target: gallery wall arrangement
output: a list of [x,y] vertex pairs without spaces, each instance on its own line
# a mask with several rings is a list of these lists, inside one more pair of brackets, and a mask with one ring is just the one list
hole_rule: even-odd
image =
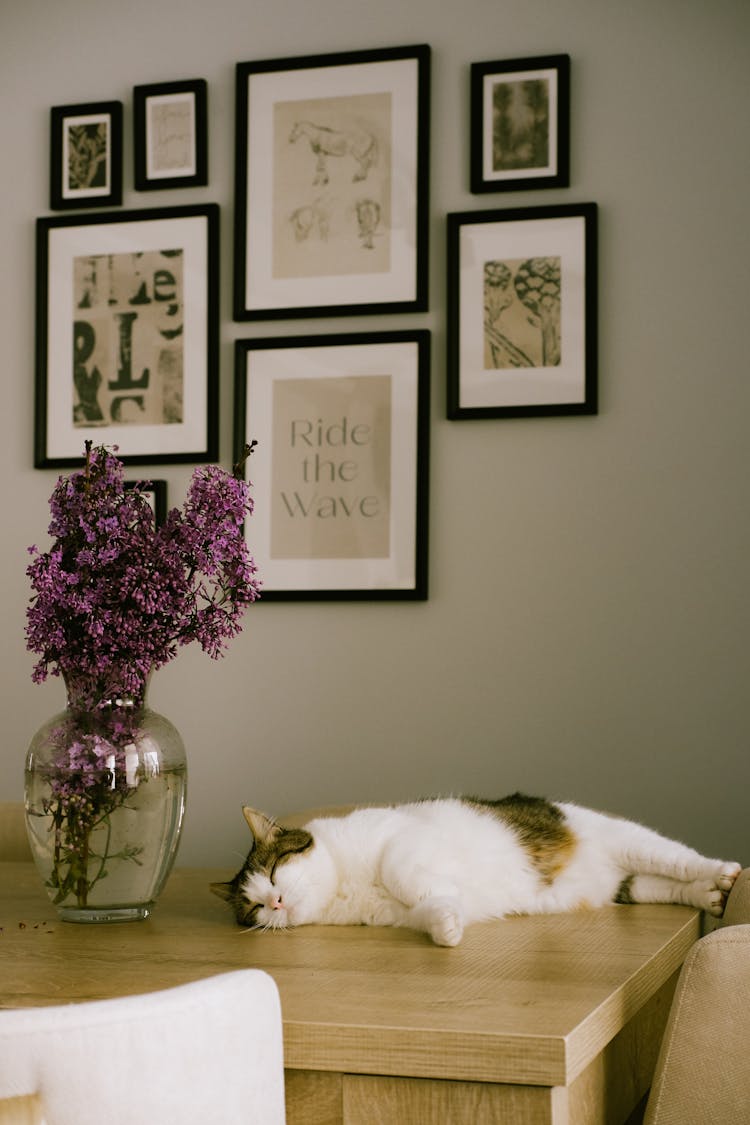
[[[275,322],[274,335],[234,340],[234,455],[253,439],[268,453],[252,462],[256,501],[251,547],[264,579],[264,599],[427,599],[431,332],[421,329],[288,335],[280,321],[360,314],[405,316],[428,311],[431,50],[421,44],[323,55],[243,61],[235,64],[233,317],[236,322]],[[219,450],[219,203],[123,210],[123,102],[112,100],[50,109],[50,211],[77,212],[37,219],[37,335],[34,464],[39,469],[76,465],[85,442],[116,444],[126,465],[215,461]],[[447,419],[456,420],[597,413],[597,204],[567,202],[448,213],[444,218],[447,243]],[[570,58],[559,55],[473,62],[466,68],[470,94],[468,183],[474,195],[570,186]],[[133,188],[140,192],[209,185],[208,83],[199,79],[135,86],[132,92]],[[157,520],[166,512],[166,482],[146,483]]]

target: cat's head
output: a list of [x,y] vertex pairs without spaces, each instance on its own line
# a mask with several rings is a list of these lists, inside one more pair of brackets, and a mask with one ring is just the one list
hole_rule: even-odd
[[297,916],[301,913],[300,901],[303,895],[304,884],[294,860],[313,848],[313,836],[303,828],[285,828],[258,810],[244,806],[243,814],[254,839],[244,865],[231,881],[211,884],[211,890],[230,904],[240,925],[250,928],[278,929],[297,924],[305,919]]

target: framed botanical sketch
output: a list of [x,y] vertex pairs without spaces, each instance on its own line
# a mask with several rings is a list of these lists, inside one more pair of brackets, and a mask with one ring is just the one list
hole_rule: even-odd
[[449,419],[541,415],[590,414],[597,413],[597,209],[594,203],[448,214],[447,223],[448,245],[448,415]]
[[207,86],[204,79],[136,86],[133,90],[133,108],[135,188],[140,191],[205,185],[208,181]]
[[172,462],[216,460],[218,444],[218,205],[199,206],[37,219],[36,399],[35,404],[35,467],[78,465],[86,440],[117,446],[123,463]]
[[160,526],[164,522],[167,512],[167,480],[148,480],[144,481],[132,480],[124,482],[124,489],[133,489],[137,488],[148,501],[152,509],[156,526]]
[[429,46],[417,46],[238,64],[237,71],[234,319],[238,320],[425,310],[428,282]]
[[252,553],[263,576],[263,599],[425,599],[427,595],[427,533],[430,337],[427,331],[393,332],[236,340],[235,405],[235,460],[239,461],[246,444],[258,439],[251,466],[255,500],[254,515],[247,528]]
[[123,109],[121,101],[52,107],[51,111],[50,154],[50,209],[57,210],[121,205],[122,200],[122,145]]
[[470,186],[473,193],[569,186],[570,58],[566,55],[547,56],[471,64],[471,125]]

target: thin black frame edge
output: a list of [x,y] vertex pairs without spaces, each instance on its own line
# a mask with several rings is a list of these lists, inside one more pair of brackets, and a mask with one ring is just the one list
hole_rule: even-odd
[[163,479],[153,479],[147,475],[123,481],[123,487],[127,490],[132,490],[143,485],[143,490],[154,493],[154,514],[156,526],[160,526],[164,521],[167,513],[167,481]]
[[[208,83],[204,78],[133,86],[133,132],[134,188],[138,191],[146,191],[177,188],[207,186],[209,177],[208,164]],[[146,174],[147,131],[146,126],[146,103],[148,98],[157,94],[191,92],[195,95],[195,140],[196,170],[194,174],[154,179],[149,179]]]
[[206,290],[207,340],[206,450],[173,454],[122,454],[120,458],[126,465],[205,463],[218,462],[219,456],[220,333],[220,206],[216,203],[156,207],[148,209],[41,217],[35,220],[36,275],[35,280],[35,350],[34,449],[33,468],[40,469],[75,467],[81,462],[79,457],[51,458],[47,456],[47,418],[48,396],[47,390],[48,312],[48,233],[56,227],[101,225],[111,221],[116,223],[184,217],[205,217],[207,224],[207,267]]
[[[354,315],[393,314],[427,312],[429,306],[431,108],[431,45],[422,44],[277,58],[235,63],[234,213],[234,258],[232,275],[233,291],[232,295],[233,321],[241,323],[302,319]],[[389,61],[416,57],[418,64],[417,115],[417,145],[415,295],[414,301],[395,301],[369,305],[365,303],[248,310],[246,306],[245,274],[248,248],[246,218],[249,104],[247,80],[250,74],[331,66],[354,65],[363,62]]]
[[[122,206],[123,193],[123,131],[124,107],[121,101],[110,100],[106,101],[50,107],[50,163],[49,172],[50,210],[59,211],[86,210],[90,208]],[[60,188],[64,155],[61,131],[62,122],[67,117],[88,115],[95,113],[106,113],[110,115],[111,127],[110,150],[110,192],[105,195],[78,199],[64,199]]]
[[406,329],[389,331],[333,333],[295,337],[270,337],[234,339],[234,392],[233,463],[241,459],[248,436],[245,429],[246,397],[246,356],[249,351],[288,346],[311,347],[332,344],[350,345],[384,342],[416,342],[418,347],[416,441],[417,468],[415,506],[415,586],[407,590],[371,589],[339,590],[261,590],[261,601],[303,602],[334,601],[427,601],[429,594],[429,530],[432,332],[428,329]]
[[[475,63],[470,64],[470,121],[469,125],[470,145],[469,177],[471,194],[475,194],[570,187],[570,167],[571,61],[568,53]],[[501,181],[486,181],[483,177],[483,99],[482,86],[485,75],[496,73],[512,73],[523,69],[556,69],[558,73],[557,114],[557,173],[553,176],[533,176]]]
[[[447,367],[446,390],[446,418],[450,421],[492,419],[572,416],[596,416],[599,412],[598,303],[598,225],[599,207],[596,202],[586,202],[490,209],[447,213],[446,218],[446,306],[446,351]],[[460,336],[458,328],[460,290],[459,263],[459,237],[461,227],[466,224],[531,219],[542,219],[546,217],[580,217],[584,218],[586,287],[585,292],[585,327],[584,336],[585,358],[584,385],[585,402],[579,403],[524,406],[460,407]]]

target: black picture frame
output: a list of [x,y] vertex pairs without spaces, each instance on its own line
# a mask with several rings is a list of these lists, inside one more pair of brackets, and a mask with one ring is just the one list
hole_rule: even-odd
[[117,100],[52,107],[50,111],[50,210],[65,210],[106,206],[119,206],[122,202],[123,104]]
[[470,74],[470,188],[473,193],[497,192],[566,187],[570,180],[570,57],[564,54],[472,63]]
[[588,203],[456,213],[447,215],[447,416],[451,419],[490,418],[590,414],[598,413],[597,336],[597,204]]
[[235,345],[235,461],[240,459],[247,443],[258,440],[249,466],[255,501],[254,515],[246,526],[247,542],[263,577],[263,600],[327,599],[424,600],[428,595],[428,544],[430,333],[424,330],[236,340]]
[[145,480],[129,480],[123,482],[126,490],[138,489],[149,502],[154,514],[154,520],[157,527],[163,525],[167,512],[167,481],[163,479],[147,479]]
[[236,69],[236,132],[234,318],[239,321],[322,316],[424,311],[428,297],[430,47],[420,45],[239,63]]
[[219,207],[215,204],[40,218],[36,226],[36,322],[34,467],[38,468],[79,465],[86,440],[116,446],[124,464],[215,461],[218,453],[219,325]]
[[134,186],[139,191],[204,186],[208,183],[208,87],[204,78],[134,86],[133,94]]

